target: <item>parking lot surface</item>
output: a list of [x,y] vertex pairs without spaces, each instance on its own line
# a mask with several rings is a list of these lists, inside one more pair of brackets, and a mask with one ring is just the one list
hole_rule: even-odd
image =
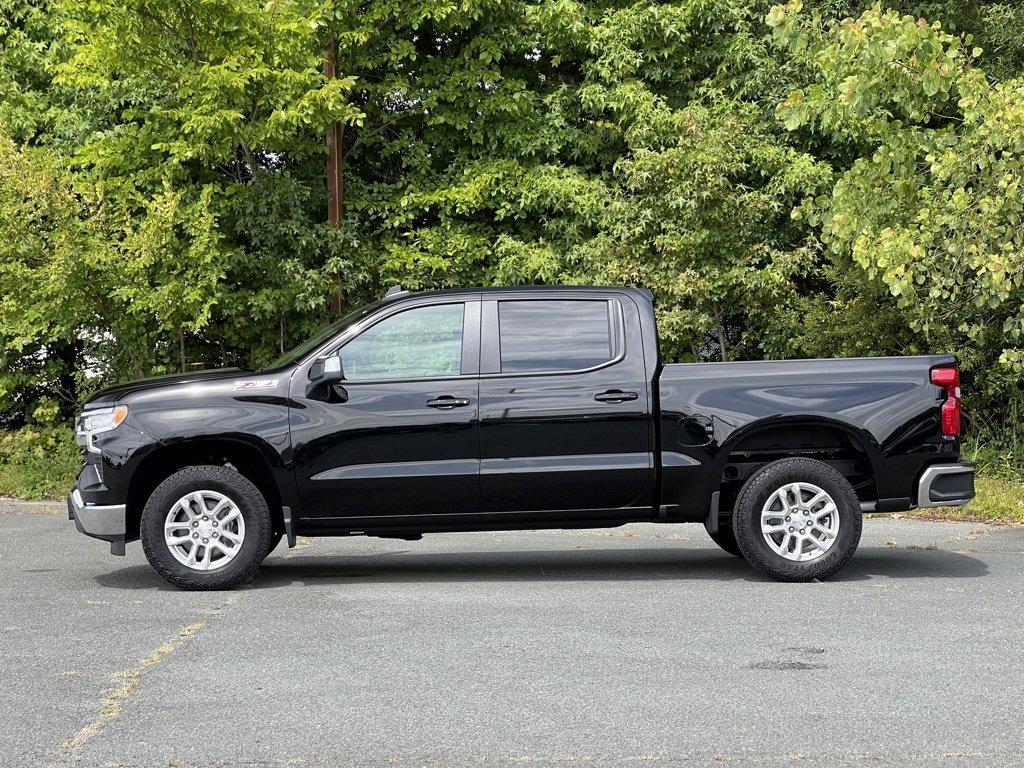
[[0,765],[5,766],[523,766],[1018,766],[1024,763],[1024,528],[882,519],[867,520],[861,547],[851,566],[830,583],[774,584],[713,545],[700,526],[637,525],[601,531],[557,531],[429,535],[418,543],[365,538],[300,540],[300,547],[273,552],[256,583],[234,592],[188,593],[170,588],[151,571],[138,544],[129,545],[127,558],[111,557],[104,544],[78,534],[59,505],[0,502],[0,617],[3,645]]

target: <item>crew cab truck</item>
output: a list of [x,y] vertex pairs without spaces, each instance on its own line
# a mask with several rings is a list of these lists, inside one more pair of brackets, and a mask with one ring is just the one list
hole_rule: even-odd
[[114,555],[139,538],[150,564],[168,581],[187,589],[227,588],[249,581],[282,537],[363,535],[417,540],[427,533],[518,529],[614,527],[630,522],[701,523],[719,546],[773,578],[792,582],[827,578],[852,559],[861,535],[862,513],[965,504],[974,496],[973,466],[959,459],[960,395],[957,361],[951,356],[681,364],[661,363],[652,294],[639,288],[537,287],[413,293],[392,289],[382,300],[352,312],[260,371],[214,370],[151,379],[104,389],[86,404],[75,429],[85,462],[67,506],[80,532],[109,542]]

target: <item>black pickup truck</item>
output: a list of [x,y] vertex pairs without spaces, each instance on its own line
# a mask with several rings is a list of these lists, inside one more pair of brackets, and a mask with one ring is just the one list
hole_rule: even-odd
[[661,363],[651,292],[627,288],[543,287],[411,293],[393,289],[380,301],[350,313],[260,371],[219,370],[151,379],[105,389],[86,404],[75,428],[85,461],[67,507],[80,532],[110,542],[112,554],[124,554],[125,543],[139,539],[151,564],[166,580],[189,589],[225,588],[246,582],[282,537],[366,535],[416,540],[425,533],[511,529],[612,527],[631,522],[702,522],[715,543],[773,578],[794,581],[826,578],[850,561],[860,540],[862,513],[965,504],[974,496],[974,468],[959,459],[960,405],[959,372],[952,356],[684,364]]

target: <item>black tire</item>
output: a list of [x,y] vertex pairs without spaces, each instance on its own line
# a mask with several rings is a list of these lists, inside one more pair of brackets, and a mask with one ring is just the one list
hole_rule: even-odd
[[[764,467],[751,477],[741,490],[734,507],[733,524],[737,542],[744,557],[758,570],[776,580],[794,582],[821,580],[829,577],[846,565],[855,553],[861,536],[862,518],[859,501],[855,491],[847,479],[831,466],[805,457],[779,460]],[[789,560],[769,547],[761,530],[761,511],[771,495],[788,483],[810,482],[830,494],[838,510],[839,528],[834,542],[823,555],[808,561]]]
[[717,533],[709,533],[710,538],[724,551],[734,556],[742,558],[743,554],[738,545],[732,525],[720,523]]
[[283,537],[284,533],[279,531],[272,533],[270,538],[270,542],[268,550],[268,555],[276,549]]
[[[244,584],[252,580],[270,549],[271,535],[271,516],[265,499],[253,483],[236,471],[223,466],[201,465],[185,468],[173,474],[158,485],[146,502],[142,515],[140,530],[144,552],[151,565],[164,579],[181,588],[191,590],[212,590],[227,589]],[[230,498],[241,512],[245,527],[245,534],[239,551],[230,562],[218,569],[206,571],[195,570],[178,561],[170,551],[164,537],[164,527],[167,514],[176,502],[188,493],[203,490],[215,491]]]

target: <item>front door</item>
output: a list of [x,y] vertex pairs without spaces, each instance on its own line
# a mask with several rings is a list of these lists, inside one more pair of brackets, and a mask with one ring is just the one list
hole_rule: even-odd
[[[467,514],[480,512],[477,366],[479,323],[479,301],[432,303],[409,307],[407,303],[382,318],[340,348],[345,381],[333,387],[328,400],[305,398],[291,412],[296,477],[307,520],[357,527],[389,518],[389,524],[401,525],[418,516],[433,514]],[[293,393],[303,390],[304,382],[295,382]]]
[[654,472],[648,378],[645,368],[637,306],[626,296],[616,298],[576,291],[534,299],[513,294],[482,302],[481,409],[481,483],[485,513],[536,513],[538,519],[571,518],[573,512],[612,519],[651,516]]

